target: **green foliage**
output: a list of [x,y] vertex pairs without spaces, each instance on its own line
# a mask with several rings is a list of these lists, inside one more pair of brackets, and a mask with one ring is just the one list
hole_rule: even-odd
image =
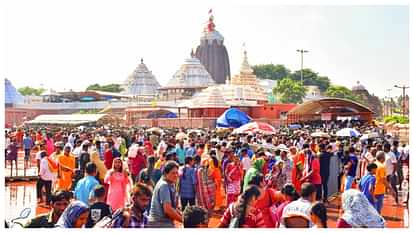
[[[303,69],[303,79],[304,85],[313,85],[318,86],[321,91],[321,92],[325,92],[330,86],[330,80],[328,77],[324,76],[319,76],[317,72],[315,72],[310,69]],[[290,78],[297,81],[301,81],[301,72],[302,71],[298,70],[288,76]]]
[[256,65],[252,66],[255,75],[259,78],[263,79],[280,80],[288,76],[291,72],[290,70],[285,67],[285,66],[280,64],[276,65],[270,64],[259,64],[261,65]]
[[43,88],[34,88],[27,86],[23,87],[18,89],[18,90],[23,96],[27,96],[32,95],[39,96],[46,90]]
[[393,123],[408,124],[409,122],[409,118],[405,116],[402,116],[395,115],[391,116],[388,116],[384,117],[384,122],[387,123],[391,122]]
[[304,98],[306,94],[307,88],[302,85],[300,81],[296,81],[288,78],[284,78],[278,82],[277,86],[273,88],[273,94],[278,97],[279,101],[283,103],[302,103]]
[[98,84],[95,84],[88,86],[86,90],[90,90],[101,91],[110,92],[119,93],[123,91],[124,90],[123,87],[122,89],[120,84],[110,84],[101,86]]
[[325,95],[329,97],[339,98],[351,100],[365,105],[365,104],[360,97],[353,94],[351,90],[343,86],[331,86],[326,90]]

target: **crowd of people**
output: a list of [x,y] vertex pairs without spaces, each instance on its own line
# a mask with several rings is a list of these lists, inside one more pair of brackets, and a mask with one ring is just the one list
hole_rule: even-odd
[[282,127],[277,134],[268,135],[259,133],[235,134],[228,130],[186,130],[110,128],[61,128],[19,129],[6,133],[6,161],[12,166],[17,163],[18,150],[24,150],[24,166],[29,167],[33,155],[37,161],[38,179],[36,186],[38,205],[49,208],[51,212],[34,217],[25,227],[98,228],[143,228],[208,227],[211,217],[220,216],[219,225],[209,227],[252,228],[260,227],[273,228],[309,227],[327,228],[327,206],[333,192],[341,192],[342,213],[337,222],[336,227],[365,227],[382,228],[386,225],[381,213],[385,195],[391,195],[398,205],[407,203],[409,199],[399,200],[399,193],[407,177],[403,177],[402,166],[408,166],[409,153],[408,145],[401,145],[397,139],[383,133],[379,127],[360,123],[351,126],[358,130],[378,133],[378,137],[361,140],[357,137],[312,137],[311,133],[316,130],[327,131],[327,126],[315,126],[297,130]]

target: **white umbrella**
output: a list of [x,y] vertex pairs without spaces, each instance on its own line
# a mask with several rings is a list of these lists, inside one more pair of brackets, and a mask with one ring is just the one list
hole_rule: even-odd
[[185,132],[180,132],[178,133],[177,133],[175,138],[177,139],[175,140],[185,140],[183,139],[187,138],[187,134],[183,133]]
[[319,131],[320,132],[315,132],[311,134],[311,137],[319,137],[326,138],[330,138],[330,135],[327,133]]
[[379,136],[380,135],[376,132],[372,132],[374,133],[363,134],[361,138],[359,139],[361,140],[365,140],[374,138],[378,138]]
[[343,137],[357,137],[361,135],[358,131],[352,128],[346,128],[342,129],[337,132],[336,131],[336,136]]
[[147,129],[146,132],[153,132],[162,133],[163,131],[163,130],[157,127],[154,127]]

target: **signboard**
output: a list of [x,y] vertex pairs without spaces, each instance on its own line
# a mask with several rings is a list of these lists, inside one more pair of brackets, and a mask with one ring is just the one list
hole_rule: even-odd
[[328,121],[332,119],[332,114],[330,113],[322,113],[321,116],[321,120],[324,121]]

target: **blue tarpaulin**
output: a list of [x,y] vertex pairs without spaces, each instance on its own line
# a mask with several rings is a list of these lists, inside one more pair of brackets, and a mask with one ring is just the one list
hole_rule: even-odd
[[237,128],[241,126],[250,122],[251,118],[245,113],[235,108],[231,108],[227,110],[217,119],[216,126],[216,127],[229,128]]

